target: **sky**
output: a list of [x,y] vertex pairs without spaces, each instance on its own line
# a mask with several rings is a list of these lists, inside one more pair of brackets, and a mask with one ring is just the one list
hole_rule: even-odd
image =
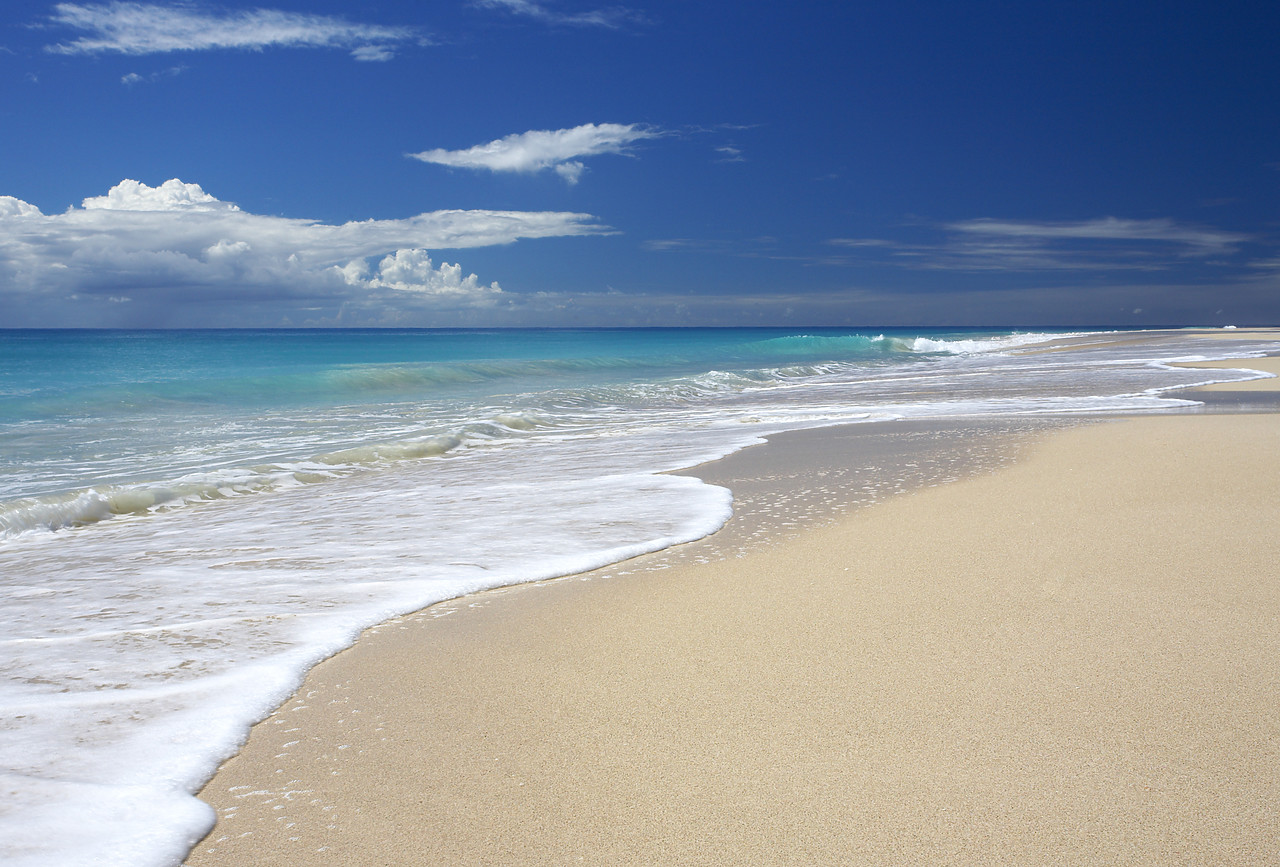
[[1223,0],[756,2],[594,2],[590,0],[308,0],[34,3],[0,6],[0,327],[615,326],[1191,326],[1280,325],[1280,4]]

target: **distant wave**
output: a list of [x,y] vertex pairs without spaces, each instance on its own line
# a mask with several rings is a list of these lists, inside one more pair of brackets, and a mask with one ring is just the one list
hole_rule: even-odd
[[32,532],[57,531],[80,527],[121,516],[139,516],[201,503],[271,492],[290,487],[334,481],[364,471],[403,462],[444,457],[464,444],[507,438],[554,426],[527,414],[513,412],[497,415],[492,420],[462,425],[456,433],[368,443],[318,454],[305,460],[245,467],[233,467],[190,474],[169,480],[153,480],[124,484],[109,484],[0,503],[0,539]]
[[1075,333],[1040,333],[1030,332],[986,338],[939,339],[920,337],[909,341],[912,351],[922,353],[944,353],[958,355],[967,355],[1005,351],[1048,341],[1081,336]]
[[912,339],[881,334],[872,336],[862,335],[811,335],[803,334],[773,338],[752,343],[747,345],[760,353],[762,357],[779,357],[791,355],[806,355],[842,358],[912,352]]
[[990,336],[936,337],[913,337],[881,334],[869,335],[794,335],[764,340],[748,345],[761,353],[762,358],[802,355],[823,356],[835,359],[851,359],[927,353],[939,353],[963,355],[998,352],[1052,340],[1076,336],[1072,333],[1044,333],[1036,332],[1014,333],[1001,332]]

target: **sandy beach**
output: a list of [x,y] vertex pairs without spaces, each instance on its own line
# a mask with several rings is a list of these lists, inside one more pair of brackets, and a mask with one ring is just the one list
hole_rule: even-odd
[[[218,826],[193,852],[188,865],[617,864],[1272,864],[1280,857],[1280,533],[1280,415],[1242,412],[1093,420],[1060,430],[1020,432],[1005,450],[1018,458],[951,483],[920,488],[732,550],[678,557],[662,570],[637,566],[468,597],[371,630],[352,648],[315,668],[298,694],[255,729],[241,754],[226,763],[200,796],[219,812]],[[787,450],[809,449],[808,468],[837,465],[856,440],[834,428],[738,453],[734,472],[747,484]],[[775,470],[755,502],[787,490],[788,473]],[[1276,358],[1230,363],[1280,373]]]

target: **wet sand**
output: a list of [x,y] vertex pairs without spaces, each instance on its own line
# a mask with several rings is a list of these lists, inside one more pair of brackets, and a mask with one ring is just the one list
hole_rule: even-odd
[[[299,693],[263,723],[202,792],[221,817],[189,865],[595,864],[1274,863],[1280,848],[1280,532],[1280,414],[1238,414],[1123,418],[1021,435],[1017,461],[950,484],[920,488],[712,556],[675,558],[665,569],[624,569],[468,597],[371,630],[354,648],[316,667]],[[738,453],[740,479],[778,459],[777,449],[809,450],[808,466],[837,464],[852,443],[835,429]]]

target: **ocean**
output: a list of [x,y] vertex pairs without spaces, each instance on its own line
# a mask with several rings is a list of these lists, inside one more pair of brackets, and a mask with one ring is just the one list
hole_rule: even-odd
[[[1258,377],[1247,370],[1189,370],[1172,362],[1247,357],[1280,351],[1280,343],[1223,330],[1148,334],[812,329],[87,331],[0,331],[0,796],[0,860],[13,865],[176,865],[213,823],[213,811],[193,795],[260,719],[288,697],[311,666],[347,646],[368,626],[473,591],[583,571],[713,534],[733,513],[730,491],[670,472],[725,456],[781,431],[848,423],[1171,411],[1197,405],[1185,386]],[[1067,348],[1037,351],[1049,339]]]

